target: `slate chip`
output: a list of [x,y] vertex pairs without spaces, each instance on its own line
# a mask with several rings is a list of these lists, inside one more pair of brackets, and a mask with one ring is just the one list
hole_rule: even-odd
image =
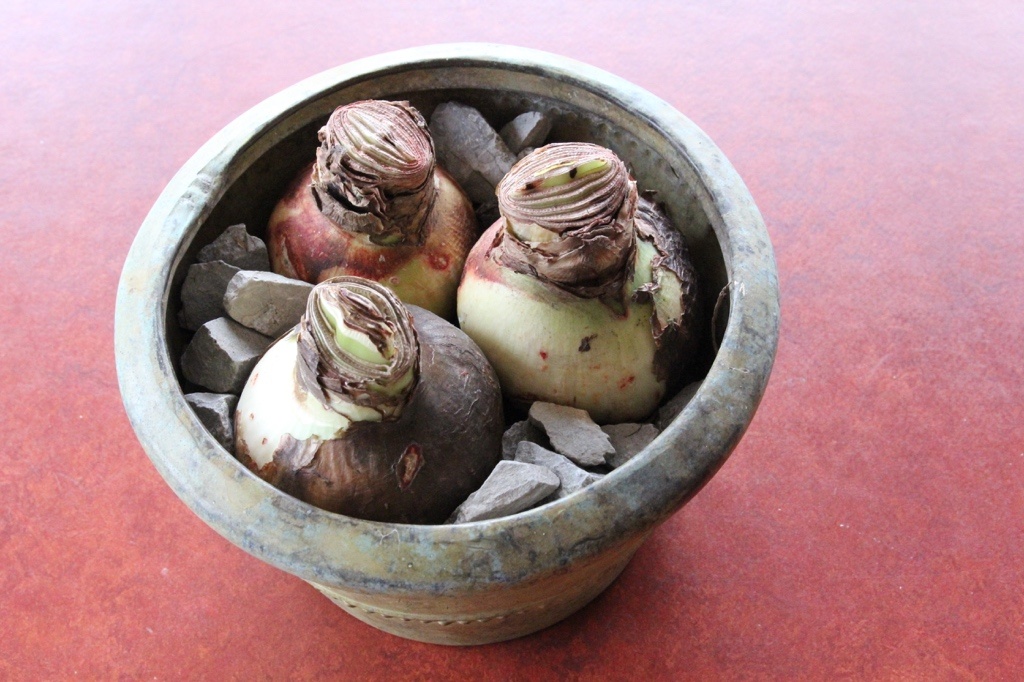
[[489,199],[480,203],[475,209],[475,213],[478,224],[482,230],[485,230],[494,224],[500,217],[500,212],[496,197],[492,192]]
[[517,153],[517,161],[522,159],[527,156],[531,153],[537,149],[534,147],[525,147]]
[[454,512],[450,521],[455,524],[503,517],[528,509],[547,497],[559,487],[560,483],[558,476],[546,467],[520,462],[503,460],[499,462],[480,489],[470,495]]
[[501,138],[512,153],[518,155],[526,148],[534,148],[542,145],[550,132],[552,127],[552,121],[548,116],[540,112],[528,111],[517,116],[503,127],[499,134]]
[[249,375],[263,353],[274,340],[241,325],[227,317],[220,317],[202,325],[184,351],[181,361],[182,372],[189,381],[217,393],[240,394]]
[[216,440],[230,453],[234,453],[234,423],[233,416],[239,397],[229,394],[198,392],[185,395],[186,400],[202,423]]
[[296,325],[304,312],[309,294],[313,288],[312,284],[269,272],[240,270],[229,282],[223,297],[223,306],[228,315],[237,322],[264,335],[276,338]]
[[192,264],[181,287],[181,308],[178,319],[180,325],[185,329],[196,330],[207,322],[224,315],[223,300],[228,284],[233,276],[239,272],[240,269],[221,260]]
[[520,442],[526,441],[536,443],[545,447],[549,445],[547,437],[542,429],[528,420],[523,420],[513,424],[504,432],[502,440],[502,457],[506,460],[516,459],[516,452]]
[[659,430],[650,423],[624,423],[622,424],[606,425],[600,427],[608,436],[616,452],[608,458],[608,464],[614,468],[621,466],[637,454],[658,436]]
[[542,402],[534,402],[529,411],[529,420],[543,428],[554,450],[564,455],[577,464],[584,467],[594,467],[606,464],[606,458],[615,452],[607,436],[592,420],[586,411],[571,407]]
[[260,239],[248,233],[244,224],[237,224],[227,227],[225,231],[212,242],[201,249],[197,256],[197,262],[223,261],[240,269],[266,271],[270,270],[269,254],[265,243]]
[[579,467],[566,457],[551,451],[535,443],[524,441],[519,444],[514,461],[539,465],[546,467],[554,472],[560,480],[560,488],[552,495],[552,499],[559,499],[572,494],[599,480],[604,475],[589,472]]
[[477,109],[455,102],[446,102],[437,106],[432,114],[429,125],[439,164],[451,174],[474,203],[481,204],[493,199],[495,187],[516,161],[516,157],[507,147],[500,137]]

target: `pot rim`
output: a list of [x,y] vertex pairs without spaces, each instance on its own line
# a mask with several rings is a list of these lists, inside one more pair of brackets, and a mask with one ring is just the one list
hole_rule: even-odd
[[[411,48],[358,60],[308,78],[259,103],[212,137],[173,177],[145,219],[127,257],[118,289],[115,319],[115,360],[125,409],[144,450],[175,493],[213,529],[248,552],[305,580],[374,592],[388,590],[444,591],[459,586],[528,580],[620,544],[625,535],[648,532],[689,500],[723,464],[750,422],[767,385],[777,346],[779,318],[778,285],[774,256],[765,225],[743,181],[719,149],[696,125],[661,99],[619,77],[571,59],[536,50],[494,44],[460,43]],[[716,357],[698,392],[679,416],[640,455],[579,493],[535,509],[499,519],[455,525],[427,526],[364,521],[320,510],[276,490],[247,470],[214,440],[189,408],[175,374],[163,330],[172,276],[201,223],[253,157],[288,134],[286,130],[310,104],[350,85],[393,73],[451,68],[517,71],[570,83],[595,95],[654,130],[683,155],[698,181],[698,197],[721,247],[731,291],[729,321]],[[442,559],[462,554],[461,564]]]

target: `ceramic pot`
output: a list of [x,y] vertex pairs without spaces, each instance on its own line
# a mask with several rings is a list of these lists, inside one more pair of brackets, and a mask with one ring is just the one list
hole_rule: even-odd
[[[309,78],[252,108],[213,137],[176,174],[144,220],[124,267],[116,307],[116,361],[124,405],[142,446],[173,491],[212,528],[254,556],[311,583],[349,613],[375,627],[410,639],[447,644],[475,644],[509,639],[547,627],[584,606],[613,581],[651,531],[688,501],[720,467],[748,427],[768,382],[778,338],[778,283],[773,253],[763,221],[746,187],[726,158],[706,135],[670,105],[624,80],[578,62],[537,51],[497,45],[461,44],[417,48],[361,60]],[[209,435],[185,401],[178,361],[185,339],[176,322],[180,285],[197,251],[230,224],[243,222],[260,235],[276,201],[297,171],[312,159],[318,129],[336,106],[366,98],[408,99],[428,117],[438,103],[454,100],[478,107],[497,127],[524,110],[544,110],[556,120],[549,140],[586,140],[610,147],[627,162],[642,189],[653,189],[690,246],[702,287],[706,333],[699,389],[681,414],[637,457],[578,494],[514,516],[460,525],[422,526],[369,522],[322,511],[276,490],[249,472]],[[712,312],[723,288],[732,293],[718,312],[719,329],[711,330]]]

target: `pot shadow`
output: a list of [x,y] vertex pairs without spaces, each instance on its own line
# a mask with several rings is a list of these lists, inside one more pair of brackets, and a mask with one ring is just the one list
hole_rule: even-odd
[[605,678],[621,677],[634,679],[647,675],[664,675],[670,672],[677,662],[707,656],[709,640],[715,636],[714,618],[701,594],[702,570],[698,560],[699,544],[670,520],[648,538],[618,578],[602,593],[578,612],[546,629],[523,638],[488,647],[490,656],[509,656],[509,663],[526,655],[532,656],[536,674],[553,679],[572,679],[600,673]]

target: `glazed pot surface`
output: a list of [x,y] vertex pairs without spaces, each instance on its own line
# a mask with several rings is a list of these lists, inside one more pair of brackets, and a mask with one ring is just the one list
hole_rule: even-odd
[[[203,146],[170,182],[143,223],[125,265],[118,293],[115,334],[118,374],[124,404],[141,444],[172,490],[210,526],[249,553],[313,584],[345,610],[376,627],[412,639],[449,644],[475,644],[513,638],[548,626],[585,605],[613,581],[649,533],[691,498],[725,461],[751,420],[767,384],[778,340],[778,286],[773,253],[761,216],[741,179],[719,150],[695,125],[660,99],[616,77],[571,60],[536,51],[493,45],[462,44],[418,48],[366,59],[317,75],[272,97],[238,118]],[[458,525],[420,526],[368,522],[322,511],[279,492],[250,473],[211,437],[185,402],[177,362],[185,339],[176,322],[179,288],[196,252],[229,224],[244,222],[258,235],[285,186],[315,150],[316,130],[339,104],[367,98],[408,99],[428,117],[435,105],[452,100],[474,105],[497,125],[526,110],[544,110],[556,120],[550,140],[587,140],[608,146],[628,162],[641,188],[654,191],[689,244],[703,287],[706,325],[722,289],[731,292],[721,318],[729,320],[715,353],[709,328],[700,387],[685,409],[643,452],[593,485],[567,498],[506,518]]]

